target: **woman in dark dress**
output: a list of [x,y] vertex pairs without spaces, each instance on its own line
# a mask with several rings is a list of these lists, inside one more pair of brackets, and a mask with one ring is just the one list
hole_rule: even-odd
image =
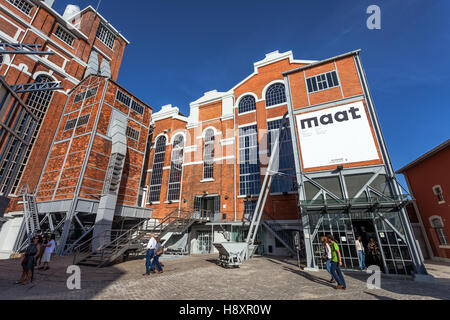
[[23,271],[20,280],[15,283],[17,284],[21,284],[25,285],[29,283],[32,279],[31,278],[35,263],[35,258],[39,251],[40,247],[38,243],[40,237],[36,236],[32,239],[32,242],[28,247],[25,253],[24,260],[23,258],[22,265]]

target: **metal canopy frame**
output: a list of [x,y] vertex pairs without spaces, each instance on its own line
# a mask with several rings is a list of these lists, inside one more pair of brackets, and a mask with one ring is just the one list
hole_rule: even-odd
[[54,53],[55,52],[47,51],[42,51],[39,49],[43,46],[39,44],[31,44],[13,43],[9,43],[1,42],[0,45],[0,54],[24,54],[45,55],[53,55]]
[[60,82],[42,82],[40,83],[36,83],[18,84],[10,86],[11,89],[17,93],[24,93],[40,91],[46,91],[61,90],[65,89],[61,86]]

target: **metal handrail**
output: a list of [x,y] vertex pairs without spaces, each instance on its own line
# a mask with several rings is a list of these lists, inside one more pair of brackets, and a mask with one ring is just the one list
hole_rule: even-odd
[[279,236],[280,236],[285,243],[293,248],[294,248],[294,242],[292,238],[288,236],[288,235],[283,228],[279,223],[275,221],[273,217],[266,213],[264,213],[263,216],[269,218],[269,219],[265,221],[271,221],[269,224],[274,226],[278,229],[271,229]]

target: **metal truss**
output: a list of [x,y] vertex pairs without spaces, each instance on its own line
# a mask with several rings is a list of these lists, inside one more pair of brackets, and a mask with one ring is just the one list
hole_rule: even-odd
[[42,46],[38,44],[20,44],[6,43],[2,42],[1,44],[0,42],[0,55],[3,54],[25,54],[46,55],[53,55],[54,53],[55,52],[47,51],[41,51],[40,49]]
[[10,86],[11,89],[17,93],[24,93],[40,91],[46,91],[61,90],[65,89],[60,85],[60,82],[43,82],[39,83],[19,84]]

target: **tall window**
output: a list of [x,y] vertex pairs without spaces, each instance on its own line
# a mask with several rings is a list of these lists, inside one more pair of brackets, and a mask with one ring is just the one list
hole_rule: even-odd
[[257,128],[256,124],[243,128],[239,128],[239,163],[240,185],[240,195],[248,195],[259,194],[260,190],[260,174],[258,141]]
[[64,42],[70,46],[72,46],[73,45],[74,37],[68,32],[60,26],[58,26],[55,32],[55,35]]
[[100,24],[100,25],[97,31],[96,37],[101,41],[108,47],[111,49],[113,49],[116,37],[112,31],[103,24]]
[[212,129],[208,129],[205,134],[204,155],[204,159],[203,178],[206,179],[211,179],[213,178],[214,158],[214,132]]
[[308,92],[311,93],[328,89],[333,88],[339,86],[339,83],[336,71],[332,71],[332,72],[325,73],[315,76],[308,78],[307,79]]
[[275,84],[269,87],[266,93],[266,105],[267,107],[284,103],[287,101],[286,97],[285,88],[284,84],[278,83]]
[[439,204],[445,203],[445,200],[441,186],[435,186],[434,188],[433,186],[433,191],[437,198]]
[[149,201],[154,202],[158,202],[160,199],[160,195],[162,179],[164,163],[165,156],[166,142],[166,136],[161,136],[157,141],[155,151],[153,164],[152,173],[150,184],[149,197]]
[[440,245],[444,246],[448,245],[448,240],[444,230],[444,225],[442,219],[439,217],[432,217],[431,220],[432,227],[434,228],[439,240]]
[[254,97],[250,95],[247,95],[240,100],[239,105],[238,112],[239,114],[256,110],[256,101]]
[[[272,186],[272,193],[278,193],[295,191],[296,180],[295,165],[292,144],[290,129],[289,124],[286,128],[283,142],[279,145],[278,170],[279,174],[274,176]],[[268,138],[269,146],[269,153],[270,155],[275,143],[279,137],[279,129],[283,120],[276,120],[268,123],[268,128],[269,134]]]
[[183,135],[179,134],[175,139],[173,145],[171,161],[171,165],[168,192],[168,201],[175,201],[180,199],[180,188],[182,172],[184,142]]
[[[18,165],[18,170],[12,186],[11,193],[16,194],[19,183],[23,175],[25,167],[28,162],[32,149],[38,135],[44,118],[48,109],[48,107],[52,99],[53,95],[53,91],[38,91],[30,94],[26,100],[26,104],[37,118],[38,119],[35,125],[32,123],[28,123],[26,130],[30,135],[30,145],[27,147],[23,146],[25,153],[22,159],[18,162],[14,164],[14,166]],[[37,83],[50,82],[54,81],[50,77],[43,75],[39,75],[35,81]],[[2,187],[2,192],[6,191],[5,186]]]

